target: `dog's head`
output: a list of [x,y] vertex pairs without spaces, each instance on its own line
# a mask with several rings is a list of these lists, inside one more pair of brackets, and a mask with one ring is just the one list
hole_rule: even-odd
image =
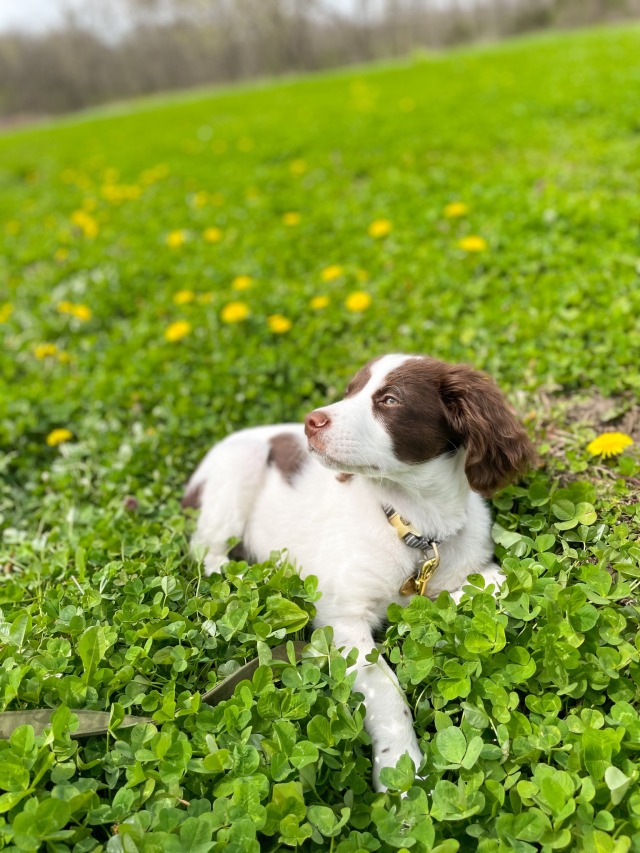
[[326,465],[339,471],[394,478],[409,468],[465,448],[465,472],[471,488],[487,497],[509,482],[532,463],[535,456],[533,446],[494,382],[488,376],[465,365],[453,365],[428,357],[401,355],[388,355],[369,362],[352,378],[342,401],[313,411],[304,420],[310,451]]

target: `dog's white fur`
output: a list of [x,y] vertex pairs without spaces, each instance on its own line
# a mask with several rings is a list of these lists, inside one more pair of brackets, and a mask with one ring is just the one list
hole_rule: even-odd
[[[288,424],[252,428],[230,435],[212,448],[191,478],[187,490],[200,489],[201,509],[193,542],[195,550],[206,549],[205,570],[211,574],[227,561],[228,539],[241,536],[245,549],[260,562],[267,559],[274,550],[285,549],[302,575],[317,575],[322,596],[317,605],[316,626],[332,625],[336,647],[359,650],[355,688],[365,696],[366,726],[373,743],[374,782],[380,789],[380,768],[394,765],[407,752],[418,769],[422,758],[406,699],[393,672],[382,657],[373,665],[364,659],[375,647],[371,631],[383,623],[389,603],[409,603],[399,592],[402,583],[416,572],[420,553],[402,543],[381,507],[389,503],[429,538],[440,540],[441,563],[427,590],[431,598],[448,589],[458,600],[467,575],[482,572],[486,585],[498,586],[502,577],[493,561],[489,511],[482,498],[470,488],[465,472],[465,448],[421,464],[399,463],[384,424],[371,413],[371,395],[388,373],[412,357],[392,354],[374,363],[367,383],[358,393],[319,411],[330,418],[320,448],[311,436],[309,457],[290,483],[276,466],[269,465],[270,439],[287,432],[306,445],[303,424]],[[355,473],[348,482],[340,481],[335,472]]]

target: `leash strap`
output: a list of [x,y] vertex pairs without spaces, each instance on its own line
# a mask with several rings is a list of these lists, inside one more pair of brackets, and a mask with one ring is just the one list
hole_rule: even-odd
[[[35,735],[40,736],[50,724],[52,714],[58,709],[54,708],[37,709],[0,712],[0,739],[8,739],[17,728],[23,725],[32,725]],[[231,698],[237,685],[244,680],[250,679],[260,665],[260,661],[256,658],[243,665],[235,672],[217,684],[202,696],[202,702],[214,706]],[[69,709],[78,719],[78,728],[69,734],[76,739],[92,736],[108,734],[111,715],[109,711],[98,711],[82,709]],[[117,729],[129,728],[141,723],[156,723],[149,717],[126,715]],[[271,649],[272,662],[279,661],[291,663],[286,643]],[[292,643],[296,662],[300,660],[306,644],[300,640]]]

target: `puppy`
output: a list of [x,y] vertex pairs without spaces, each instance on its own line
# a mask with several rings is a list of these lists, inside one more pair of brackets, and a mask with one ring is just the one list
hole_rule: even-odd
[[468,574],[483,573],[486,585],[499,586],[501,576],[493,558],[490,511],[483,500],[527,468],[534,458],[533,447],[491,378],[465,365],[453,365],[428,357],[393,354],[370,361],[351,380],[342,401],[312,411],[302,423],[255,427],[230,435],[211,449],[188,482],[183,505],[201,509],[192,546],[206,549],[205,570],[211,574],[227,561],[227,542],[232,537],[240,537],[247,558],[264,562],[274,550],[285,549],[302,574],[316,574],[322,596],[317,605],[316,626],[332,625],[336,647],[358,648],[355,687],[365,696],[366,727],[373,744],[374,785],[381,790],[380,771],[408,753],[417,768],[422,757],[407,704],[393,672],[382,658],[370,665],[364,658],[374,649],[373,630],[383,624],[389,603],[406,604],[415,592],[434,597],[446,589],[457,598]]

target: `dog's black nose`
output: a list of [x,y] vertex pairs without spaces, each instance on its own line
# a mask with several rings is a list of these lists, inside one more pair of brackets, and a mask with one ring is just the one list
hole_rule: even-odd
[[329,416],[321,410],[315,410],[307,415],[305,419],[305,433],[308,438],[314,435],[320,430],[328,426],[331,422]]

